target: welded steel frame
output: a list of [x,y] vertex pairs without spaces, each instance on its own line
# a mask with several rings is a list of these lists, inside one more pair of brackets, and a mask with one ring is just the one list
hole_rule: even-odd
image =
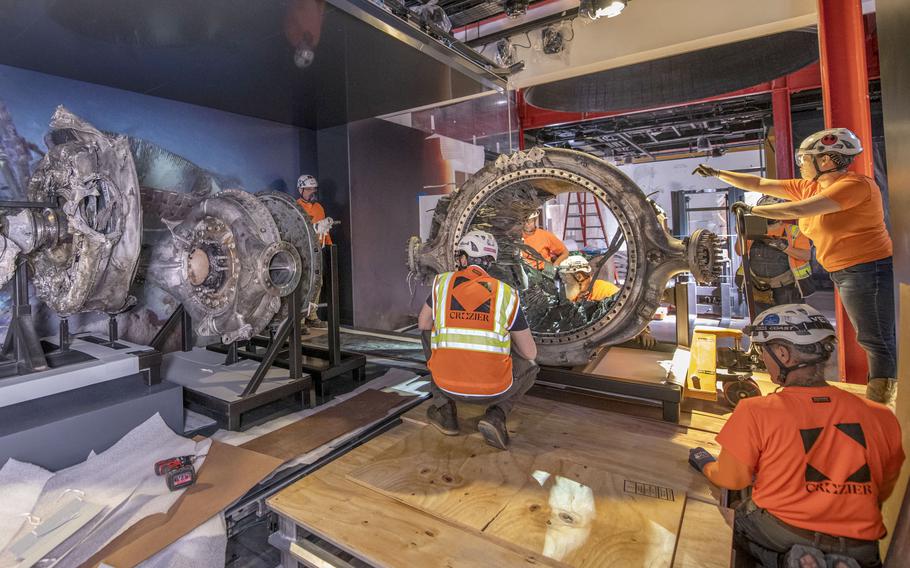
[[[208,346],[209,350],[225,354],[230,358],[246,359],[259,361],[260,365],[244,392],[243,397],[253,396],[269,368],[274,365],[306,372],[312,382],[309,398],[310,406],[316,406],[318,399],[325,399],[325,382],[347,373],[352,373],[355,384],[362,382],[365,376],[366,355],[341,350],[337,257],[336,245],[326,245],[323,256],[325,265],[327,302],[319,307],[327,308],[328,348],[309,345],[303,345],[300,340],[302,309],[295,298],[293,305],[289,303],[289,314],[296,310],[296,327],[286,326],[288,320],[284,321],[273,336],[257,336],[250,339],[245,348],[218,345]],[[296,292],[287,298],[297,297]],[[266,348],[262,353],[258,348]]]

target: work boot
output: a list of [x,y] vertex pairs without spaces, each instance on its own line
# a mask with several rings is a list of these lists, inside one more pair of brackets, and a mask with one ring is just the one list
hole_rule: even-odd
[[493,406],[488,408],[485,414],[478,422],[478,430],[482,435],[487,444],[499,449],[504,450],[508,449],[509,443],[509,435],[506,426],[506,417],[504,412],[499,407]]
[[432,405],[427,409],[427,417],[430,423],[445,435],[454,436],[459,434],[459,428],[457,418],[457,410],[454,401],[449,400],[446,404],[440,407]]
[[866,398],[873,401],[887,405],[893,409],[897,392],[897,380],[889,378],[873,378],[868,381],[866,392]]

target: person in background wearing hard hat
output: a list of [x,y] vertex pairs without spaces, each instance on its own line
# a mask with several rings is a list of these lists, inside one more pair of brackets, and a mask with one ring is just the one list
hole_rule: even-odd
[[333,244],[329,231],[334,223],[333,219],[327,218],[323,206],[317,201],[318,187],[318,183],[315,177],[311,175],[303,174],[297,179],[297,187],[300,197],[297,202],[311,218],[314,227],[322,245]]
[[[297,179],[297,189],[300,195],[297,203],[309,216],[318,237],[322,245],[333,244],[329,231],[335,222],[331,218],[327,218],[323,206],[317,201],[318,183],[315,177],[304,173]],[[320,319],[316,313],[316,308],[311,308],[304,321],[304,327],[323,328],[327,327],[327,323]],[[314,302],[318,303],[321,292],[318,292]]]
[[535,269],[545,271],[563,262],[569,255],[568,249],[562,241],[553,233],[537,226],[540,213],[538,209],[529,215],[522,228],[524,243],[532,248],[542,256],[544,261],[540,260],[525,252],[521,254],[526,263]]
[[558,266],[560,276],[565,287],[566,297],[570,302],[591,301],[602,301],[608,299],[617,293],[621,289],[611,282],[593,277],[591,267],[587,259],[578,255],[572,255],[563,260]]
[[854,158],[863,151],[860,140],[847,128],[835,128],[818,132],[805,139],[797,150],[796,158],[802,179],[774,180],[741,173],[717,170],[701,164],[694,173],[704,176],[713,176],[736,187],[785,199],[785,203],[750,207],[742,203],[734,203],[733,210],[773,219],[799,219],[799,229],[815,244],[818,262],[830,274],[850,321],[856,330],[858,342],[868,355],[869,376],[866,397],[879,402],[890,403],[895,399],[897,350],[896,346],[892,256],[892,241],[885,225],[881,191],[873,179],[847,171]]
[[773,382],[782,387],[768,396],[742,399],[716,438],[722,450],[716,459],[703,448],[691,449],[689,463],[719,487],[738,490],[753,485],[752,495],[737,508],[734,526],[734,540],[765,567],[881,567],[878,542],[886,533],[879,506],[892,493],[904,459],[900,424],[889,408],[827,384],[824,365],[835,350],[835,333],[829,321],[815,309],[802,303],[773,307],[759,314],[744,331],[758,348]]
[[428,334],[431,353],[428,359],[428,367],[432,374],[432,404],[427,412],[428,420],[445,435],[459,434],[456,401],[487,406],[485,413],[478,423],[478,428],[488,445],[505,450],[509,445],[509,436],[505,421],[518,398],[531,388],[539,370],[534,361],[537,355],[537,348],[521,308],[517,291],[506,284],[488,275],[487,270],[497,260],[498,246],[494,237],[486,232],[475,230],[463,235],[455,250],[456,271],[439,274],[434,279],[432,291],[418,317],[418,327],[424,332],[425,348]]
[[[757,312],[763,311],[773,306],[791,303],[798,303],[815,291],[811,281],[811,241],[803,235],[794,221],[770,220],[765,238],[754,241],[748,240],[749,261],[754,298]],[[762,196],[758,202],[758,206],[784,202],[784,200],[769,196]],[[736,247],[737,253],[742,254],[742,243],[737,240]],[[737,279],[742,278],[743,269],[741,265],[737,273]]]
[[[578,255],[571,255],[558,266],[559,275],[565,287],[566,297],[570,302],[581,302],[585,301],[600,302],[610,299],[620,290],[619,286],[606,280],[597,279],[592,276],[592,269],[587,259]],[[651,334],[650,327],[646,327],[636,338],[637,342],[647,349],[655,348],[657,342]]]

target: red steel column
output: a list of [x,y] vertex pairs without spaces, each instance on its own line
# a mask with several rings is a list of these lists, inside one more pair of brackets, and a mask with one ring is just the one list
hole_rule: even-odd
[[794,165],[795,159],[793,151],[792,124],[790,97],[790,91],[786,75],[782,78],[774,81],[772,85],[772,104],[773,122],[775,137],[775,149],[776,175],[777,179],[792,179],[794,175]]
[[[825,121],[826,128],[843,127],[851,129],[862,141],[865,150],[855,161],[850,170],[873,178],[871,121],[865,39],[861,0],[818,0],[820,61]],[[857,343],[855,332],[838,297],[836,296],[837,333],[839,342],[838,357],[841,381],[864,384],[867,378],[867,361],[865,353]]]

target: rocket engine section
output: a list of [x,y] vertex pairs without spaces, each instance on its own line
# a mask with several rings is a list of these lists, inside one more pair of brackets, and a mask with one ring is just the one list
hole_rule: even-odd
[[[564,149],[535,148],[501,157],[472,176],[455,193],[440,200],[435,211],[431,233],[426,243],[413,236],[408,247],[409,270],[425,283],[437,273],[454,270],[454,246],[469,230],[480,229],[494,234],[499,244],[499,259],[490,274],[519,289],[523,307],[538,347],[538,363],[550,365],[572,366],[586,363],[599,346],[622,343],[637,336],[648,324],[658,307],[669,278],[687,270],[701,283],[714,282],[720,271],[721,250],[714,234],[703,229],[680,241],[669,234],[665,215],[655,203],[647,198],[634,182],[611,164],[585,153]],[[567,192],[590,193],[616,220],[617,230],[612,239],[605,234],[608,249],[599,262],[608,262],[615,256],[623,256],[623,281],[610,299],[602,302],[569,302],[558,278],[530,268],[523,258],[522,226],[528,216],[545,202]]]
[[[38,296],[59,315],[66,316],[86,311],[97,311],[115,314],[129,308],[136,301],[127,292],[136,272],[140,249],[141,229],[141,210],[138,179],[125,137],[105,135],[60,105],[53,116],[46,140],[49,149],[29,181],[27,193],[30,200],[49,203],[47,210],[25,209],[5,218],[3,230],[6,239],[28,257],[34,273],[33,281]],[[7,281],[12,272],[4,270],[0,280]]]
[[301,254],[294,245],[282,239],[277,225],[268,208],[255,196],[240,190],[225,190],[194,205],[183,219],[166,220],[171,236],[154,249],[146,278],[179,300],[192,318],[195,332],[200,336],[219,335],[223,344],[248,339],[266,327],[282,306],[280,298],[295,291],[302,274]]

